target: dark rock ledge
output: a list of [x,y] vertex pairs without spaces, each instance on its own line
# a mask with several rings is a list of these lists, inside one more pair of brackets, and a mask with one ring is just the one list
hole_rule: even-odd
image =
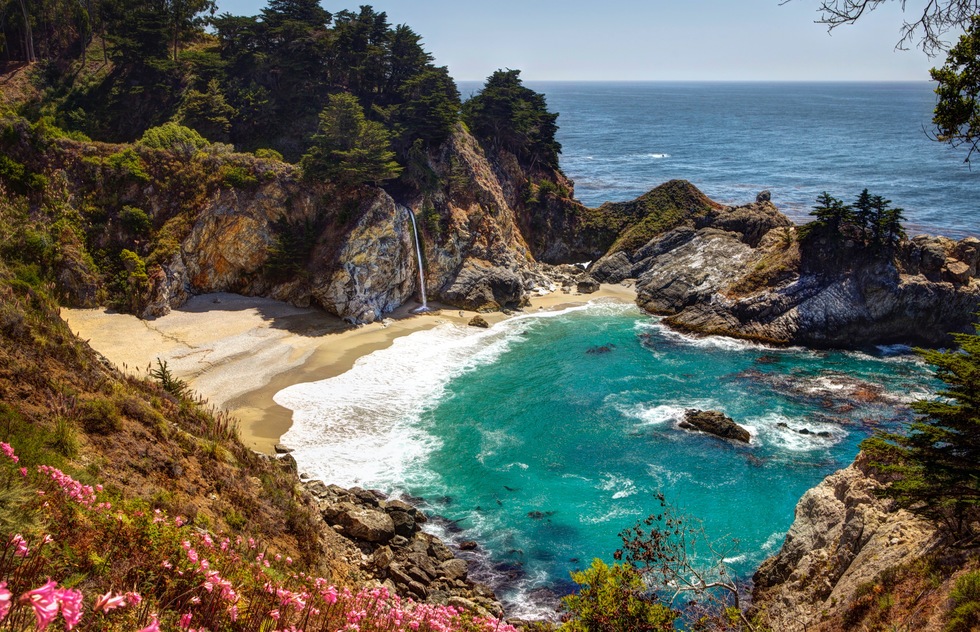
[[422,531],[420,526],[429,520],[417,507],[403,500],[387,498],[383,493],[356,487],[348,489],[313,480],[304,482],[304,486],[315,500],[325,523],[348,540],[361,551],[360,569],[366,578],[376,580],[398,594],[430,603],[460,607],[483,616],[502,617],[505,611],[490,587],[469,579],[469,564],[467,560],[458,558],[450,547],[437,537]]
[[705,411],[693,409],[687,409],[684,420],[680,422],[679,427],[690,430],[696,430],[722,438],[744,443],[750,443],[750,433],[744,428],[722,413],[717,411]]

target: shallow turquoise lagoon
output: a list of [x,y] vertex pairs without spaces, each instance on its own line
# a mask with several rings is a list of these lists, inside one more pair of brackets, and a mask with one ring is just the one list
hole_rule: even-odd
[[[449,538],[479,540],[483,578],[491,581],[517,614],[533,615],[569,589],[568,573],[599,557],[609,560],[620,543],[618,534],[658,508],[654,494],[661,491],[675,508],[702,520],[711,538],[737,537],[740,549],[728,561],[740,577],[747,579],[762,560],[779,549],[801,495],[831,472],[850,463],[860,443],[875,427],[888,426],[909,418],[905,404],[934,386],[925,367],[902,349],[871,349],[867,353],[772,349],[722,338],[689,339],[672,332],[633,306],[599,303],[560,312],[520,316],[487,330],[446,325],[398,339],[392,347],[361,359],[351,372],[330,380],[293,386],[277,395],[278,402],[294,410],[294,426],[282,441],[295,449],[301,472],[343,485],[358,485],[421,497],[431,512],[447,519],[434,524]],[[686,408],[720,409],[750,430],[753,439],[747,447],[677,428]]]

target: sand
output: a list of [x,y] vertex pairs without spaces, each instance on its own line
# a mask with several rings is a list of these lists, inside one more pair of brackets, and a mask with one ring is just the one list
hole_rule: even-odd
[[[390,345],[395,338],[449,322],[467,324],[477,313],[436,305],[433,312],[415,315],[405,306],[380,322],[354,327],[315,308],[298,308],[275,300],[220,293],[192,297],[183,307],[153,321],[143,321],[134,316],[98,309],[62,309],[62,316],[76,334],[123,371],[144,375],[159,359],[213,405],[238,417],[241,439],[250,448],[270,454],[291,423],[291,411],[273,402],[275,393],[293,384],[330,378],[349,370],[358,358]],[[599,291],[588,295],[556,293],[533,297],[523,313],[564,308],[603,298],[632,303],[636,293],[630,285],[602,285]],[[480,314],[491,325],[509,317],[501,313]]]

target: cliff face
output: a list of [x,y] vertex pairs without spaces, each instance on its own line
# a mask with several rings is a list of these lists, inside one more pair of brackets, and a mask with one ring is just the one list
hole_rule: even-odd
[[597,280],[612,282],[636,276],[639,305],[651,312],[668,316],[664,322],[680,330],[696,333],[725,335],[781,344],[798,344],[820,347],[858,347],[871,344],[894,343],[937,345],[949,342],[948,332],[969,331],[980,303],[980,279],[976,278],[979,240],[970,237],[958,242],[924,235],[901,243],[895,253],[886,257],[855,244],[802,243],[797,228],[766,199],[743,207],[715,209],[685,217],[676,227],[659,234],[638,249],[615,252],[598,261],[589,271]]
[[[489,157],[473,137],[459,127],[451,140],[428,157],[427,167],[436,185],[400,205],[384,190],[367,188],[352,199],[322,201],[331,189],[300,182],[292,169],[279,170],[254,190],[222,189],[212,195],[195,214],[177,253],[153,272],[150,294],[143,316],[154,317],[182,304],[189,294],[224,291],[267,296],[302,305],[314,303],[351,322],[371,322],[413,299],[420,300],[418,262],[408,207],[416,214],[425,270],[427,297],[467,309],[492,310],[523,305],[529,291],[551,285],[525,241],[517,221],[525,211],[522,194],[527,177],[515,158],[505,152]],[[306,230],[315,244],[308,256],[286,274],[274,274],[274,257],[284,232]]]
[[[806,493],[797,505],[795,520],[779,553],[762,564],[754,578],[753,607],[761,613],[772,629],[785,631],[858,629],[850,626],[860,620],[863,614],[859,600],[886,573],[894,573],[904,565],[921,558],[937,543],[936,532],[930,524],[875,496],[875,492],[881,485],[860,456],[854,464],[829,476],[819,485]],[[908,629],[935,629],[925,624],[933,615],[922,602],[916,615],[919,627],[913,626]]]

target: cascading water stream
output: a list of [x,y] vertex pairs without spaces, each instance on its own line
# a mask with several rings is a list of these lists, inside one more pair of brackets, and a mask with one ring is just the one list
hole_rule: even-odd
[[418,232],[415,216],[413,211],[407,207],[402,207],[408,213],[412,223],[414,240],[418,262],[419,277],[421,300],[422,305],[412,311],[415,313],[427,312],[428,311],[424,272],[421,247]]

